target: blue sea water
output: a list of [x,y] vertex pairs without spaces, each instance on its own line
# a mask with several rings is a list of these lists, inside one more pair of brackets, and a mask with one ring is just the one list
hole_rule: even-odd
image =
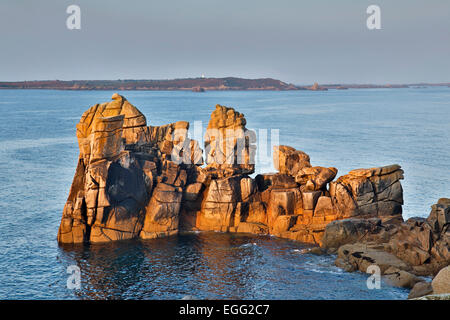
[[[147,241],[127,241],[101,245],[66,247],[57,246],[56,236],[62,212],[73,176],[78,154],[75,126],[84,111],[91,105],[110,100],[112,91],[1,90],[0,95],[0,219],[0,299],[180,299],[187,296],[199,298],[270,299],[405,299],[408,291],[383,285],[381,290],[368,290],[366,284],[367,275],[359,273],[346,273],[335,267],[333,256],[315,256],[303,251],[309,245],[268,237],[215,233],[195,233]],[[249,129],[279,129],[280,143],[290,145],[309,154],[313,165],[337,167],[341,176],[352,169],[399,163],[405,171],[404,188],[404,217],[427,216],[431,205],[441,197],[450,197],[450,87],[430,87],[428,88],[336,90],[321,92],[301,91],[279,92],[161,92],[129,91],[120,93],[145,114],[149,125],[160,125],[180,120],[201,121],[205,127],[216,103],[233,107],[245,114]],[[67,289],[67,267],[74,264],[81,268],[81,290]],[[270,163],[257,167],[258,172],[274,171]]]

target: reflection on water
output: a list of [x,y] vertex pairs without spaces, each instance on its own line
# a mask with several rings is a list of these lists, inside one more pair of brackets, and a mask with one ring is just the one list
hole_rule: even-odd
[[334,256],[317,256],[307,253],[308,245],[271,237],[236,234],[206,232],[185,234],[167,238],[144,241],[136,240],[86,246],[75,245],[60,247],[60,257],[63,268],[76,263],[81,269],[81,290],[74,290],[74,298],[83,299],[181,299],[186,296],[201,299],[401,299],[406,297],[407,291],[386,286],[383,290],[369,290],[366,286],[367,275],[358,273],[348,274],[333,266]]

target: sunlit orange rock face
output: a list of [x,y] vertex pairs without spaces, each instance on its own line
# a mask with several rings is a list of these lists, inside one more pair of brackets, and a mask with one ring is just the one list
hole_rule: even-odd
[[312,166],[310,157],[305,153],[288,146],[275,146],[274,151],[274,163],[277,173],[261,174],[251,177],[255,169],[254,159],[256,147],[254,132],[247,129],[244,115],[231,108],[219,105],[212,112],[205,138],[204,154],[198,142],[188,138],[189,122],[181,121],[161,126],[148,126],[145,116],[122,96],[114,94],[111,102],[95,105],[85,112],[77,125],[77,132],[80,154],[74,178],[64,210],[57,240],[62,243],[104,242],[136,238],[149,239],[173,235],[181,231],[195,230],[267,234],[320,245],[325,227],[331,221],[354,217],[401,218],[402,192],[400,181],[403,177],[403,172],[398,165],[375,168],[354,170],[334,181],[337,174],[337,168]]
[[254,132],[245,128],[246,120],[244,115],[230,108],[216,104],[216,109],[212,112],[205,136],[205,146],[206,162],[208,169],[218,177],[225,177],[240,174],[252,174],[255,168],[254,161],[254,157],[255,147],[252,146],[251,142],[255,142],[256,137]]

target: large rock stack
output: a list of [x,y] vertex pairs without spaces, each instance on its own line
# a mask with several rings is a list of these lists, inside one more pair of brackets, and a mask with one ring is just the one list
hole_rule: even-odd
[[[80,150],[79,160],[70,192],[64,209],[57,240],[62,243],[102,242],[140,237],[151,238],[172,234],[178,231],[179,214],[183,189],[186,184],[187,171],[203,163],[197,141],[187,139],[188,122],[179,122],[159,127],[147,127],[144,115],[120,95],[114,94],[111,102],[93,106],[85,112],[77,126],[77,134]],[[184,153],[196,161],[183,166],[171,161],[187,142],[188,146]]]
[[135,154],[125,150],[126,143],[135,144],[145,142],[146,120],[142,114],[124,98],[115,94],[112,102],[95,105],[85,112],[77,126],[77,136],[80,150],[80,154],[74,179],[64,211],[58,234],[58,241],[65,243],[76,243],[89,241],[96,242],[132,238],[139,234],[144,207],[147,200],[146,183],[141,173],[146,160],[140,161]]
[[246,122],[244,115],[230,108],[216,104],[216,109],[212,112],[210,121],[209,121],[205,137],[205,148],[207,168],[218,177],[225,177],[240,174],[250,174],[254,172],[255,164],[255,150],[252,143],[255,143],[255,133],[245,128]]
[[77,127],[80,156],[74,179],[64,210],[57,241],[64,243],[100,242],[140,237],[146,239],[176,234],[180,230],[207,230],[269,234],[301,241],[320,244],[325,227],[329,222],[350,217],[401,217],[402,192],[400,181],[403,172],[398,165],[376,168],[354,170],[332,183],[337,173],[337,168],[312,166],[308,154],[288,146],[276,146],[274,150],[274,163],[279,173],[257,175],[254,179],[248,175],[254,173],[255,133],[247,129],[245,116],[231,108],[218,105],[212,113],[205,137],[206,166],[203,166],[203,152],[197,141],[188,139],[189,122],[181,121],[161,126],[147,126],[145,116],[120,95],[114,93],[113,101],[94,106],[84,113]]

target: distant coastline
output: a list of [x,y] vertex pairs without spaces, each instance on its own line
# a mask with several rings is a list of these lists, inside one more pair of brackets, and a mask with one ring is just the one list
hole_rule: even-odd
[[251,79],[232,77],[225,78],[193,78],[162,80],[72,80],[68,81],[52,80],[23,81],[11,82],[0,82],[0,89],[40,89],[63,90],[132,90],[155,91],[192,91],[196,92],[213,91],[225,91],[229,90],[242,91],[252,91],[256,90],[273,91],[306,90],[321,91],[331,89],[343,90],[347,89],[390,88],[399,88],[435,86],[445,86],[450,87],[450,83],[428,83],[406,84],[328,84],[319,85],[317,82],[311,85],[295,85],[271,78]]

